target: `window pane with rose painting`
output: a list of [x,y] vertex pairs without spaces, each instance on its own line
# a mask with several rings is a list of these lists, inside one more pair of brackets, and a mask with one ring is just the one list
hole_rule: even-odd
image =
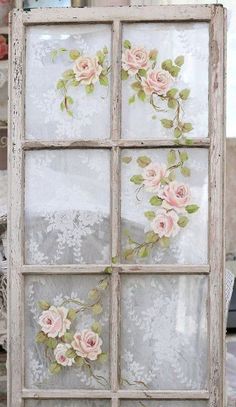
[[41,26],[27,28],[26,47],[26,116],[25,120],[26,138],[31,139],[55,140],[72,139],[98,139],[110,137],[110,81],[111,59],[111,27],[107,24],[99,24],[93,25],[84,24],[80,25]]
[[122,90],[122,138],[131,139],[161,139],[168,138],[185,139],[199,137],[203,138],[208,136],[208,58],[209,36],[207,23],[151,23],[147,24],[124,24],[123,29],[122,58],[122,77],[123,81]]
[[169,149],[126,149],[122,150],[121,167],[121,232],[123,261],[128,263],[155,264],[159,263],[174,264],[206,264],[208,259],[208,150],[179,148]]

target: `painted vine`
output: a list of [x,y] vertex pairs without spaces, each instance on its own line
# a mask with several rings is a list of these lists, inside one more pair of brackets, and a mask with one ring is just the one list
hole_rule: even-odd
[[[137,159],[137,164],[142,171],[135,174],[130,178],[130,182],[137,186],[135,192],[137,201],[139,199],[139,194],[142,189],[149,194],[149,198],[150,210],[144,212],[144,215],[149,222],[149,230],[145,233],[144,240],[140,242],[134,240],[128,231],[126,231],[127,239],[127,248],[123,251],[123,256],[126,260],[130,260],[135,257],[145,258],[149,256],[154,248],[159,245],[165,248],[169,247],[171,240],[187,226],[190,220],[190,216],[199,210],[199,206],[192,202],[191,194],[191,190],[188,184],[176,181],[177,171],[186,177],[191,177],[191,169],[187,166],[188,156],[186,151],[173,149],[168,152],[167,159],[167,163],[161,163],[158,161],[153,161],[149,156],[139,156]],[[123,157],[123,163],[128,164],[132,161],[132,157]]]
[[[174,61],[171,59],[164,60],[162,63],[158,61],[158,53],[157,49],[148,50],[143,47],[133,46],[129,40],[123,41],[122,65],[121,78],[123,80],[132,79],[131,87],[133,91],[133,95],[129,99],[129,104],[135,103],[138,99],[149,104],[156,113],[160,114],[173,109],[173,115],[172,119],[162,117],[160,120],[163,127],[169,129],[173,132],[174,139],[178,142],[189,144],[193,142],[185,136],[193,129],[192,123],[185,121],[184,116],[184,103],[189,97],[190,93],[190,89],[186,88],[180,90],[173,85],[179,74],[184,63],[184,55],[177,56]],[[163,101],[167,106],[163,110]],[[154,114],[153,119],[158,118]]]
[[104,386],[108,385],[104,376],[95,375],[93,366],[97,363],[102,363],[106,362],[108,358],[108,354],[102,350],[103,342],[101,337],[102,329],[101,325],[98,320],[94,321],[91,327],[81,330],[75,328],[75,321],[79,319],[81,314],[85,311],[90,311],[95,319],[103,312],[102,297],[109,284],[109,277],[105,277],[99,281],[97,286],[88,292],[87,301],[83,301],[73,298],[65,298],[59,306],[55,306],[47,301],[41,300],[38,304],[42,312],[39,317],[38,322],[41,328],[35,338],[36,343],[42,344],[45,349],[45,355],[49,363],[49,371],[53,374],[58,374],[64,370],[74,367],[86,370],[88,374],[94,377],[97,382]]

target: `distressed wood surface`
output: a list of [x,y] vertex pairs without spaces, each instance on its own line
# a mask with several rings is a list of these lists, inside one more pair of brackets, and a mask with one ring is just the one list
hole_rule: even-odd
[[205,5],[198,6],[192,5],[186,5],[174,6],[170,6],[128,7],[120,7],[118,8],[108,7],[72,9],[67,8],[63,9],[61,8],[47,9],[47,11],[38,9],[32,10],[23,14],[24,24],[33,24],[62,23],[93,22],[112,22],[113,20],[117,20],[133,22],[138,21],[209,21],[211,17],[211,6]]
[[225,138],[224,91],[224,12],[223,6],[212,6],[212,18],[210,26],[210,52],[209,75],[210,82],[209,87],[210,104],[209,109],[209,127],[211,141],[210,146],[210,207],[209,255],[211,271],[210,276],[210,316],[208,330],[209,328],[209,361],[210,371],[209,373],[210,407],[223,407],[224,391],[224,341],[225,337],[224,312],[224,265],[225,261],[224,240],[224,167]]
[[115,147],[128,148],[147,148],[174,147],[178,148],[181,146],[185,148],[202,147],[208,148],[210,144],[210,138],[205,138],[199,139],[197,138],[193,140],[191,145],[181,144],[176,144],[175,141],[166,139],[162,140],[130,140],[120,139],[114,140],[110,139],[98,140],[62,140],[64,141],[56,140],[49,141],[37,140],[25,140],[23,143],[23,150],[44,149],[51,149],[70,148],[68,149],[77,148],[111,148]]

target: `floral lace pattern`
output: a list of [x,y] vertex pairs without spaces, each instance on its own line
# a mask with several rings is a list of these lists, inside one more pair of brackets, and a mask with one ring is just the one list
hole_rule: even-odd
[[111,40],[111,29],[109,24],[83,24],[75,25],[63,25],[27,27],[26,48],[26,138],[50,140],[63,139],[98,139],[110,137],[110,85],[109,80]]
[[26,347],[31,350],[26,355],[27,376],[26,381],[27,386],[47,389],[52,387],[61,388],[109,388],[109,361],[108,357],[109,349],[109,276],[102,277],[82,276],[73,276],[69,277],[65,276],[27,277],[25,297],[26,301],[25,309],[26,315]]
[[166,23],[137,23],[123,25],[123,40],[122,75],[123,79],[122,84],[122,138],[131,139],[159,139],[174,138],[177,142],[183,138],[207,137],[208,133],[208,73],[209,35],[207,23]]
[[184,390],[205,389],[207,381],[207,366],[205,362],[207,358],[207,278],[203,276],[145,276],[141,277],[122,277],[121,294],[121,386],[125,388],[133,387],[143,389],[179,389]]
[[[66,151],[40,151],[26,153],[26,197],[25,201],[26,229],[26,260],[28,264],[62,264],[85,263],[104,263],[109,262],[109,215],[110,207],[109,202],[110,196],[109,183],[110,171],[108,151],[84,150],[70,150]],[[96,196],[100,197],[98,202]]]
[[123,261],[128,263],[163,264],[207,264],[207,248],[208,233],[207,229],[208,213],[208,154],[206,150],[200,149],[162,149],[143,149],[123,150],[122,154],[121,175],[121,211],[122,221],[121,228]]

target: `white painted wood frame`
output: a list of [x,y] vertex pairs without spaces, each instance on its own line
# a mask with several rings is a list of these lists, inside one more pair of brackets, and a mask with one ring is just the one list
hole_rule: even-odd
[[[224,45],[225,37],[225,13],[222,6],[209,5],[199,6],[183,6],[130,7],[116,8],[50,9],[46,11],[38,9],[27,12],[13,9],[10,20],[11,39],[10,52],[11,66],[10,70],[9,147],[9,227],[8,242],[9,246],[8,311],[8,407],[23,407],[25,399],[76,399],[89,398],[110,399],[112,407],[119,406],[119,399],[188,399],[209,400],[209,407],[223,407],[224,403],[224,263],[224,165],[225,143],[224,138],[225,116],[224,97],[225,49]],[[159,265],[138,266],[134,265],[122,265],[120,258],[112,273],[111,360],[111,390],[37,390],[24,388],[24,340],[24,276],[31,274],[68,274],[101,273],[107,265],[77,266],[34,266],[24,265],[24,150],[91,147],[111,149],[112,153],[111,202],[112,253],[119,256],[120,247],[119,242],[120,237],[119,222],[120,218],[119,185],[119,161],[121,147],[167,147],[175,145],[173,141],[161,140],[120,140],[120,133],[120,52],[121,42],[121,27],[123,22],[172,22],[184,21],[188,22],[203,21],[209,22],[210,37],[209,86],[209,133],[207,138],[194,140],[191,148],[198,147],[209,149],[209,263],[203,266]],[[179,391],[119,390],[118,385],[119,299],[119,282],[121,273],[203,274],[209,277],[209,311],[208,315],[209,351],[209,376],[208,389],[203,391]],[[69,23],[78,24],[82,22],[108,22],[113,25],[112,98],[112,134],[110,140],[96,141],[34,141],[24,140],[25,32],[28,25]]]

